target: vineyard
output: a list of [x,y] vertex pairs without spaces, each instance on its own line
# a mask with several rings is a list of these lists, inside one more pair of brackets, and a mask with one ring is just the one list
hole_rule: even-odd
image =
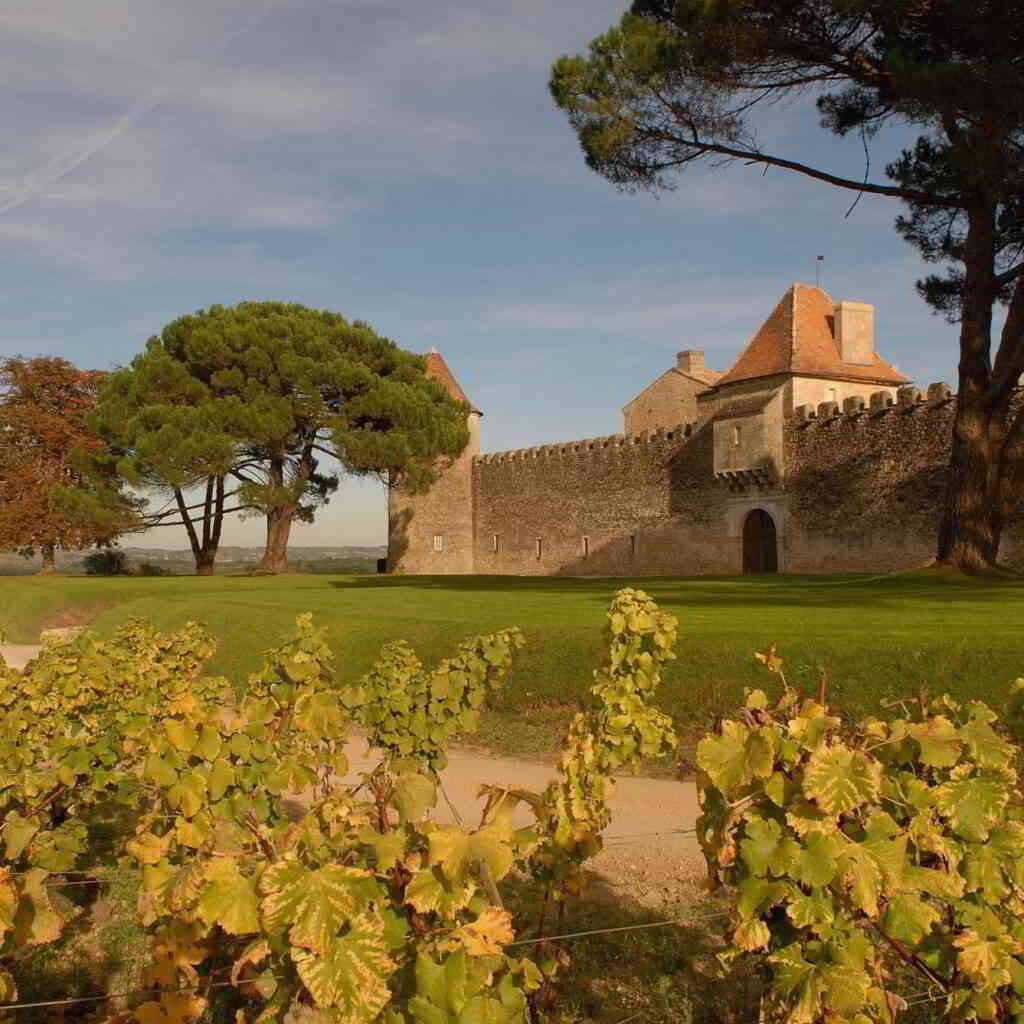
[[[640,590],[618,592],[607,614],[605,664],[595,671],[589,701],[571,720],[554,780],[542,792],[480,782],[480,821],[442,824],[434,811],[447,798],[439,778],[451,742],[473,732],[525,641],[517,628],[501,629],[462,642],[455,653],[428,668],[405,642],[388,642],[369,671],[355,681],[341,682],[323,631],[308,614],[245,682],[204,674],[215,641],[195,623],[167,634],[133,621],[105,641],[87,633],[72,644],[50,647],[23,672],[5,669],[0,677],[0,1015],[147,1024],[226,1021],[301,1024],[498,1024],[556,1018],[572,955],[563,939],[616,931],[608,926],[566,934],[566,909],[584,901],[585,864],[601,850],[615,774],[676,747],[671,720],[654,703],[664,668],[674,656],[677,622]],[[759,689],[697,746],[702,813],[696,830],[720,899],[719,979],[755,978],[744,1015],[700,1019],[864,1024],[923,1019],[1024,1021],[1024,822],[1017,771],[1018,751],[985,705],[915,697],[854,725],[829,712],[823,682],[808,696],[791,686],[772,650],[760,657],[782,695],[773,701]],[[112,887],[124,875],[137,880],[134,919],[146,947],[138,983],[69,998],[61,991],[25,998],[41,950],[62,948],[87,909],[76,893]],[[363,735],[379,760],[350,785],[344,742]],[[1024,690],[1013,691],[1007,712],[1014,719]],[[622,931],[673,924],[624,925]]]

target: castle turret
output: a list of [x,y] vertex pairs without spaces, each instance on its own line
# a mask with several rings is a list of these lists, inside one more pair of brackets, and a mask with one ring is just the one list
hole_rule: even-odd
[[426,374],[443,384],[451,397],[468,405],[467,422],[469,441],[463,452],[451,465],[441,469],[439,477],[426,493],[410,494],[397,487],[388,487],[388,572],[411,574],[468,574],[474,572],[474,518],[475,508],[472,481],[473,458],[479,454],[481,412],[470,402],[439,352],[434,349],[426,356]]

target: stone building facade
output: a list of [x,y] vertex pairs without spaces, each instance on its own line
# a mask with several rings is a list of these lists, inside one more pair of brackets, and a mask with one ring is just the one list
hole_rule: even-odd
[[[924,395],[876,352],[873,306],[836,301],[817,287],[794,283],[727,372],[709,371],[697,349],[680,353],[676,364],[624,407],[624,433],[484,455],[479,454],[479,417],[437,352],[428,356],[428,369],[468,406],[471,446],[426,495],[412,496],[393,488],[389,496],[389,570],[398,573],[465,573],[539,575],[676,575],[704,573],[882,571],[925,564],[934,554],[955,400],[946,384],[932,384]],[[1024,564],[1024,533],[1014,523],[1004,538],[1002,556],[1010,564]]]

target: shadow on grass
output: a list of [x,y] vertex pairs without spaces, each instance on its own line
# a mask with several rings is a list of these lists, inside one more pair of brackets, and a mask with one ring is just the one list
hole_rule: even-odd
[[1003,601],[1018,595],[1024,598],[1024,577],[989,575],[977,577],[931,570],[912,570],[887,574],[851,574],[817,575],[755,574],[742,576],[566,577],[428,575],[362,576],[329,581],[329,586],[346,590],[378,590],[435,591],[456,594],[503,593],[581,597],[603,603],[617,590],[628,586],[645,590],[666,606],[688,607],[782,606],[848,608],[918,601],[950,600],[960,597],[983,601]]

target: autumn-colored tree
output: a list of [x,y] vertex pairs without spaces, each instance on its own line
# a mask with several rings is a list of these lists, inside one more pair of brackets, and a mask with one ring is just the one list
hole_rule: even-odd
[[[127,525],[134,504],[114,487],[85,472],[78,461],[83,454],[103,452],[103,443],[87,428],[86,419],[95,406],[101,371],[82,371],[63,359],[55,357],[11,357],[0,362],[0,548],[16,550],[30,558],[37,550],[42,554],[42,573],[54,573],[56,548],[73,549],[110,543]],[[103,514],[87,516],[80,514],[75,503],[64,500],[65,494],[78,490],[92,490],[92,506]]]

